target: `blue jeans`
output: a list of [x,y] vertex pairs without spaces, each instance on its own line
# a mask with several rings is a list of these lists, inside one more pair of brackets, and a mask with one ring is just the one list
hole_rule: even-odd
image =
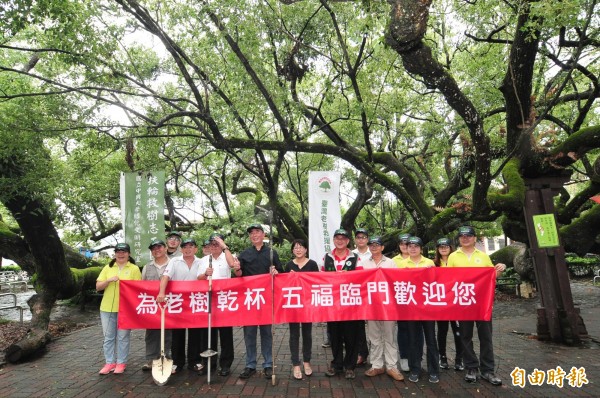
[[[118,312],[108,312],[100,311],[100,315],[104,338],[103,349],[106,363],[111,364],[126,364],[128,356],[130,344],[130,334],[131,330],[121,330],[117,329]],[[115,345],[116,347],[116,362],[115,359]]]
[[261,346],[261,351],[264,359],[263,368],[272,368],[273,364],[272,355],[272,325],[263,325],[259,326],[243,326],[244,334],[244,338],[246,350],[246,367],[249,368],[256,369],[257,361],[257,329],[260,328]]

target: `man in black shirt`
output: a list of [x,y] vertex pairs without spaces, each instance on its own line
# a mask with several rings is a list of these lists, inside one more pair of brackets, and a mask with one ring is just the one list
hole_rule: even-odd
[[[243,251],[238,257],[240,264],[243,277],[270,273],[275,274],[283,271],[279,258],[278,253],[270,247],[264,244],[265,234],[262,224],[252,224],[247,229],[252,246]],[[244,326],[244,337],[246,349],[246,365],[244,370],[239,377],[246,380],[256,373],[257,357],[256,347],[257,329],[260,329],[261,345],[261,349],[264,360],[263,365],[265,378],[270,379],[273,373],[272,346],[272,325],[263,325],[259,326]]]

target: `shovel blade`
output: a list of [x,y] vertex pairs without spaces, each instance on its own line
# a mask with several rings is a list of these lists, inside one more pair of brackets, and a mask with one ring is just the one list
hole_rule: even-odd
[[217,351],[216,351],[209,349],[205,351],[201,353],[200,352],[200,356],[206,358],[214,356],[218,354]]
[[171,375],[173,364],[173,360],[162,356],[161,358],[153,361],[152,366],[152,376],[155,383],[160,386],[164,386],[168,381],[168,380]]

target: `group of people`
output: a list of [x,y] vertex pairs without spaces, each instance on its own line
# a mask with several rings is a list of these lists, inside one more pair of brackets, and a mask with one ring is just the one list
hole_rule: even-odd
[[[140,270],[131,257],[129,244],[120,243],[115,246],[115,258],[103,268],[97,280],[96,289],[105,291],[100,309],[104,338],[103,346],[106,362],[99,374],[121,373],[125,371],[129,348],[129,330],[117,330],[119,280],[159,280],[159,289],[156,299],[157,303],[167,302],[166,292],[169,281],[187,281],[238,277],[285,272],[338,272],[382,268],[456,267],[494,267],[498,276],[505,268],[504,264],[493,265],[488,255],[476,248],[476,235],[473,226],[464,226],[458,229],[459,246],[455,251],[450,238],[437,239],[434,260],[423,256],[423,242],[419,237],[404,233],[399,236],[399,254],[391,259],[384,255],[385,246],[381,237],[370,236],[366,229],[356,229],[354,237],[355,250],[350,249],[351,233],[344,229],[337,229],[333,235],[334,249],[325,255],[320,265],[308,258],[308,244],[302,239],[293,240],[291,247],[293,258],[283,268],[277,251],[265,243],[265,232],[262,224],[252,224],[247,229],[251,246],[235,257],[226,245],[223,234],[213,233],[203,246],[203,257],[197,257],[198,245],[193,238],[182,239],[181,233],[172,230],[167,236],[167,241],[153,240],[149,246],[153,259]],[[405,379],[401,371],[407,372],[409,381],[418,382],[421,372],[421,363],[425,345],[428,380],[432,383],[439,383],[441,369],[449,369],[446,347],[447,332],[451,326],[455,347],[454,370],[466,371],[465,380],[473,383],[479,378],[499,386],[503,383],[494,372],[494,357],[492,339],[492,321],[387,321],[371,320],[359,321],[328,321],[325,347],[331,345],[332,357],[325,375],[331,377],[342,373],[346,379],[354,379],[356,368],[365,364],[369,356],[371,367],[365,371],[365,376],[374,377],[385,373],[398,382]],[[205,328],[173,329],[165,332],[165,351],[170,352],[173,360],[173,374],[186,367],[206,375],[209,360],[212,368],[217,368],[217,357],[199,355],[208,350],[216,351],[219,340],[218,375],[229,376],[234,358],[232,327],[220,327],[209,330]],[[263,374],[266,379],[273,376],[272,325],[243,326],[246,353],[245,366],[239,377],[246,380],[257,372],[257,333],[260,332]],[[312,346],[312,323],[290,323],[289,343],[292,366],[292,377],[299,380],[314,373],[311,366]],[[148,329],[145,336],[147,362],[141,369],[150,370],[154,359],[160,356],[160,330]],[[479,359],[474,350],[473,337],[475,325],[478,333],[480,352]],[[302,347],[300,359],[300,336],[302,336]]]

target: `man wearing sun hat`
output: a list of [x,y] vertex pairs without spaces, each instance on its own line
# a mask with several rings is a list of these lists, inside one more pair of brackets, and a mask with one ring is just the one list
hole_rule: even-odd
[[[465,381],[472,383],[477,382],[478,372],[478,368],[481,372],[481,378],[487,381],[493,385],[498,386],[502,384],[501,379],[495,375],[495,364],[492,337],[492,320],[488,321],[461,321],[459,327],[463,348],[463,357],[464,365],[467,370],[465,377]],[[455,251],[449,255],[447,267],[494,267],[498,276],[505,270],[506,266],[500,262],[494,266],[489,256],[475,247],[476,241],[476,236],[475,229],[471,226],[461,226],[458,231],[459,241],[460,247]],[[473,334],[475,323],[477,327],[480,349],[480,359],[478,359],[473,346]]]
[[[249,276],[265,274],[283,272],[277,251],[272,249],[272,241],[269,246],[264,244],[265,234],[263,226],[258,223],[253,223],[247,229],[248,235],[251,242],[252,246],[244,250],[238,257],[241,269],[241,276]],[[271,379],[273,374],[272,343],[272,325],[265,325],[257,326],[249,325],[243,327],[244,331],[244,339],[246,350],[246,365],[239,377],[246,380],[256,373],[257,357],[257,331],[260,330],[261,345],[261,349],[263,357],[263,370],[265,378]]]
[[[196,257],[198,247],[195,240],[191,238],[183,239],[180,248],[183,255],[171,258],[160,280],[160,287],[157,299],[158,304],[166,301],[166,288],[170,280],[181,281],[193,281],[197,280],[198,270],[200,262],[200,258]],[[187,358],[188,368],[196,370],[200,361],[200,328],[191,328],[187,329],[172,329],[172,340],[173,374],[178,373],[182,370],[186,362],[186,352]],[[187,352],[186,349],[186,332],[187,334]]]
[[[158,281],[164,272],[169,261],[167,254],[167,250],[165,242],[159,239],[155,239],[150,242],[149,247],[153,260],[146,264],[142,271],[142,280],[149,280]],[[160,358],[161,334],[160,329],[147,329],[145,333],[145,359],[148,361],[142,365],[142,370],[147,371],[152,369],[152,360]],[[165,330],[165,353],[170,358],[171,342],[172,335],[170,330]]]

